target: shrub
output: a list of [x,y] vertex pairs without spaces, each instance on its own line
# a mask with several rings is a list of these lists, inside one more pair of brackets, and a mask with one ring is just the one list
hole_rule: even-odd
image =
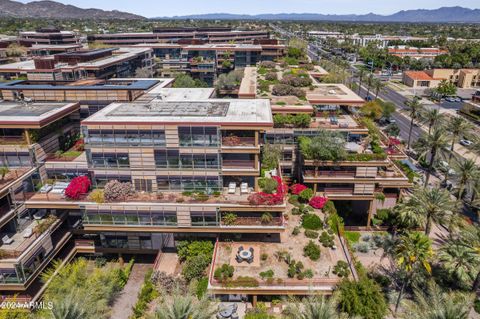
[[336,214],[337,212],[334,204],[333,201],[329,200],[325,203],[323,210],[324,213],[329,214]]
[[182,274],[186,281],[189,282],[194,279],[198,279],[202,278],[205,274],[205,270],[210,263],[212,257],[204,255],[198,255],[188,259],[185,263],[182,270]]
[[328,199],[325,197],[317,196],[315,196],[311,198],[309,202],[310,206],[317,209],[322,209],[327,201]]
[[375,319],[383,319],[387,313],[387,304],[380,287],[372,280],[362,276],[359,281],[352,281],[345,279],[338,285],[337,290],[339,293],[339,309],[343,312],[345,312],[351,316],[360,316],[364,318]]
[[226,225],[233,225],[235,224],[237,219],[237,215],[234,213],[226,213],[222,218],[223,223]]
[[287,127],[304,128],[308,128],[311,122],[311,116],[308,114],[298,114],[294,115],[286,114],[288,115],[280,114],[275,114],[273,117],[274,123],[274,127],[278,128]]
[[186,288],[186,284],[182,277],[176,277],[172,275],[168,275],[164,272],[159,272],[157,271],[152,274],[151,280],[154,284],[159,286],[159,290],[167,294],[171,294],[177,290],[184,291]]
[[353,249],[356,251],[363,253],[368,253],[368,252],[370,249],[370,245],[367,243],[361,242],[353,245]]
[[306,229],[304,233],[307,238],[316,239],[318,238],[319,234],[318,232],[312,230]]
[[179,241],[177,244],[177,253],[180,261],[182,262],[187,260],[190,258],[200,255],[204,255],[210,258],[213,254],[214,246],[211,241]]
[[333,269],[333,273],[337,275],[339,277],[348,277],[350,273],[349,267],[348,263],[342,260],[339,260]]
[[302,227],[306,229],[314,230],[318,230],[322,228],[323,226],[323,224],[319,216],[315,214],[304,214],[302,218]]
[[265,80],[271,81],[275,81],[278,80],[278,77],[276,72],[268,72],[265,76]]
[[133,188],[131,183],[129,182],[124,183],[120,182],[117,180],[111,180],[105,185],[104,189],[104,193],[105,201],[109,202],[113,202],[125,200],[126,199],[133,194]]
[[295,226],[292,232],[292,235],[297,236],[300,232],[300,228],[299,226]]
[[307,186],[306,186],[302,184],[293,184],[290,188],[292,194],[297,195],[301,193],[303,191],[307,189]]
[[268,194],[273,194],[276,190],[278,185],[277,181],[271,178],[265,178],[264,180],[262,189],[263,191],[264,192]]
[[301,273],[304,267],[303,263],[299,261],[299,262],[292,260],[290,264],[288,269],[287,274],[289,278],[293,278],[297,275]]
[[231,280],[233,279],[227,280],[226,285],[228,287],[256,287],[260,286],[258,280],[252,277],[246,276],[239,276],[236,280]]
[[104,191],[100,189],[96,189],[92,191],[89,196],[89,199],[99,204],[104,203],[105,200],[104,195]]
[[325,231],[323,231],[320,236],[319,242],[320,241],[324,247],[328,247],[332,248],[334,245],[334,236],[329,234]]
[[261,255],[261,259],[262,261],[266,261],[268,258],[268,254],[266,253],[262,253]]
[[306,189],[300,192],[299,196],[303,201],[308,202],[313,195],[313,190],[309,188]]
[[303,272],[303,276],[306,278],[312,278],[314,277],[314,273],[312,269],[308,269]]
[[73,178],[65,190],[65,196],[71,199],[76,200],[80,199],[81,195],[86,194],[90,188],[91,184],[91,183],[90,179],[86,176],[80,176]]
[[274,274],[274,271],[271,269],[268,270],[263,272],[261,272],[259,273],[260,277],[264,280],[267,278],[273,278]]
[[291,195],[288,200],[289,203],[296,206],[299,205],[299,200],[298,202],[299,196],[297,195]]
[[194,200],[198,201],[202,201],[203,202],[208,200],[209,198],[210,197],[206,194],[202,192],[200,192],[195,194],[194,195]]
[[295,96],[299,98],[305,98],[306,94],[305,91],[299,88],[290,85],[284,84],[277,84],[273,86],[272,90],[272,94],[276,96],[286,96],[291,95]]
[[312,84],[312,83],[311,79],[307,76],[297,76],[289,74],[288,75],[284,75],[281,81],[282,84],[284,84],[295,87],[306,87]]
[[312,260],[315,261],[319,259],[321,251],[320,252],[320,247],[317,245],[311,240],[310,240],[308,244],[304,247],[304,256],[308,257]]
[[272,69],[276,67],[276,63],[271,61],[263,61],[260,63],[260,67],[266,68],[268,69]]
[[105,257],[99,257],[95,258],[95,267],[100,268],[104,267],[107,263],[107,261]]
[[228,264],[223,264],[221,267],[217,268],[214,272],[214,278],[219,281],[224,282],[233,277],[234,271],[234,267]]
[[474,307],[473,307],[476,313],[480,314],[480,299],[476,299],[474,302]]
[[133,308],[133,318],[141,318],[144,314],[148,307],[150,302],[158,296],[158,293],[154,285],[151,280],[152,270],[150,270],[145,274],[144,281],[138,294],[138,298],[136,303]]
[[360,239],[361,235],[359,232],[351,231],[346,231],[344,234],[344,236],[350,244],[358,243]]
[[202,299],[205,294],[206,294],[208,287],[208,277],[204,277],[197,281],[197,283],[195,289],[195,294],[198,299]]

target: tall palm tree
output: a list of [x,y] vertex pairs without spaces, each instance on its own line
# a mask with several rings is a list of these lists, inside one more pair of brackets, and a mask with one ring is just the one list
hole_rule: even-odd
[[456,116],[449,120],[446,126],[447,131],[451,134],[451,145],[450,149],[453,154],[454,151],[454,146],[458,141],[460,136],[471,133],[473,126],[470,122],[462,117]]
[[182,295],[175,293],[170,299],[162,302],[157,308],[154,315],[154,319],[211,319],[216,314],[216,310],[212,303],[206,299],[198,300],[194,297],[190,295]]
[[413,98],[413,99],[406,102],[405,101],[405,105],[411,119],[408,137],[407,148],[408,149],[410,148],[412,131],[414,122],[415,121],[419,119],[420,115],[423,111],[424,106],[419,101],[417,98]]
[[[476,254],[480,255],[480,227],[473,225],[466,225],[460,232],[460,239],[464,245],[471,247]],[[475,278],[472,287],[472,292],[477,292],[480,288],[480,265],[477,265],[476,270],[476,274],[474,273]]]
[[399,268],[405,275],[395,306],[395,313],[397,312],[406,287],[410,282],[415,271],[421,268],[425,269],[428,273],[431,273],[431,267],[429,261],[433,254],[430,239],[426,236],[417,232],[413,232],[411,233],[406,233],[399,237],[397,245],[392,251],[393,257],[396,261]]
[[284,312],[286,318],[297,319],[340,319],[345,317],[338,312],[337,307],[337,303],[334,297],[327,298],[322,295],[316,295],[304,298],[301,302],[295,300],[288,305]]
[[452,212],[456,211],[456,202],[451,199],[450,194],[447,190],[438,188],[416,188],[413,192],[411,197],[408,200],[406,204],[406,209],[410,210],[412,214],[416,213],[418,215],[422,216],[425,223],[425,236],[430,234],[433,222],[438,223],[442,223],[446,221],[448,216],[452,214]]
[[375,79],[374,78],[373,74],[369,74],[367,78],[367,97],[369,97],[371,88],[372,88],[372,85]]
[[427,136],[423,136],[416,141],[414,149],[418,152],[420,156],[426,159],[428,155],[430,156],[427,173],[425,179],[424,187],[426,187],[428,184],[435,160],[437,159],[437,155],[444,156],[448,145],[448,138],[445,130],[441,128],[435,127],[431,133]]
[[362,83],[365,73],[365,70],[364,69],[360,69],[358,72],[359,81],[358,94],[360,94]]
[[476,271],[480,266],[480,252],[475,250],[475,248],[458,238],[451,238],[439,249],[438,258],[444,269],[452,275],[462,283],[469,283],[473,282],[478,271]]
[[400,318],[409,319],[468,319],[471,305],[472,303],[472,298],[468,295],[451,292],[443,292],[440,288],[434,281],[430,281],[426,288],[416,288],[414,291],[414,296],[413,300],[407,300],[403,302],[404,310]]
[[428,125],[428,134],[430,135],[431,131],[433,127],[438,125],[442,125],[445,120],[445,116],[436,108],[426,108],[420,115],[420,122],[423,124]]
[[464,196],[464,190],[473,190],[474,185],[476,180],[477,182],[480,177],[480,172],[479,168],[474,160],[470,159],[465,159],[460,161],[454,165],[454,169],[457,173],[456,178],[458,186],[458,193],[457,197],[460,201]]
[[375,99],[378,99],[378,96],[381,91],[386,87],[386,84],[380,80],[378,79],[377,79],[373,82],[373,86],[375,90]]

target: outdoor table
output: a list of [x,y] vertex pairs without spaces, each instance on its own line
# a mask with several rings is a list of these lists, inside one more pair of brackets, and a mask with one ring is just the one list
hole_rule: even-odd
[[232,316],[233,312],[233,307],[225,307],[224,309],[220,311],[220,315],[225,318],[230,318]]
[[240,257],[245,260],[249,259],[252,255],[252,252],[249,250],[242,250],[239,254]]

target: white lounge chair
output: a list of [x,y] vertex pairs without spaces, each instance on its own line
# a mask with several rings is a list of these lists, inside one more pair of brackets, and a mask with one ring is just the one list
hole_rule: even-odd
[[2,239],[3,244],[5,245],[9,245],[15,241],[7,235],[5,235]]
[[33,234],[33,229],[31,228],[27,228],[23,233],[23,238],[30,238]]
[[241,183],[240,188],[241,194],[244,194],[249,193],[248,184],[246,183]]
[[37,211],[33,216],[33,217],[35,220],[39,220],[43,219],[44,216],[45,218],[46,212],[47,214],[46,209],[41,209]]
[[235,194],[236,190],[236,183],[232,182],[230,184],[229,182],[228,190],[228,194]]

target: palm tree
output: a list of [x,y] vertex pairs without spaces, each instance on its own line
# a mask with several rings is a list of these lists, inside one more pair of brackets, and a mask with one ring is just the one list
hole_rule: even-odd
[[465,190],[473,190],[474,184],[480,177],[480,171],[474,160],[470,159],[466,159],[460,161],[454,165],[454,169],[457,173],[456,178],[458,186],[458,193],[457,197],[460,201],[463,198]]
[[429,161],[428,168],[425,179],[424,187],[427,187],[430,177],[437,155],[445,155],[446,149],[448,145],[448,139],[444,129],[435,127],[431,134],[426,136],[419,138],[415,144],[415,150],[419,153],[420,157],[427,158],[428,155],[430,155],[430,159]]
[[381,91],[386,87],[386,84],[380,80],[378,79],[373,82],[373,86],[375,90],[375,99],[378,99],[378,96]]
[[205,298],[198,300],[190,295],[181,295],[176,293],[168,300],[164,300],[158,307],[155,312],[154,317],[156,319],[211,319],[216,314],[216,310],[212,303]]
[[413,300],[407,300],[403,303],[404,311],[400,318],[409,319],[468,319],[472,300],[468,295],[451,292],[445,292],[440,289],[441,288],[432,281],[427,285],[427,289],[423,288],[416,288],[414,291],[414,296]]
[[452,275],[462,283],[473,282],[478,268],[480,267],[480,252],[469,244],[458,238],[450,238],[440,249],[438,255],[439,260],[446,271]]
[[430,234],[433,222],[438,223],[445,222],[447,217],[456,210],[456,202],[451,199],[450,194],[447,190],[438,188],[416,188],[409,199],[406,204],[406,209],[411,211],[411,214],[415,214],[420,215],[419,220],[424,220],[425,224],[425,236]]
[[412,100],[405,102],[405,105],[411,119],[408,138],[407,147],[408,150],[410,148],[412,131],[414,122],[418,119],[424,108],[417,98],[412,99]]
[[301,302],[294,300],[290,303],[285,310],[286,318],[299,319],[340,319],[345,317],[339,314],[337,310],[337,303],[334,297],[327,298],[322,295],[317,295],[304,298]]
[[360,92],[362,84],[363,79],[365,74],[365,70],[364,69],[360,69],[358,72],[359,82],[358,94],[360,94]]
[[88,316],[83,304],[82,306],[77,299],[77,295],[72,292],[67,295],[64,299],[62,299],[60,303],[57,302],[51,311],[50,318],[55,319],[82,319]]
[[463,135],[471,133],[473,126],[470,122],[462,117],[456,116],[449,120],[446,126],[446,130],[451,134],[451,147],[450,149],[453,154],[454,150],[454,144],[458,142],[460,136]]
[[397,300],[395,307],[395,314],[397,311],[405,289],[411,280],[414,272],[419,268],[423,268],[429,273],[431,273],[431,267],[429,261],[433,254],[430,239],[426,236],[417,232],[413,232],[411,233],[407,233],[400,236],[397,244],[392,251],[394,259],[395,259],[399,268],[405,275]]
[[433,127],[438,125],[442,125],[445,119],[445,116],[441,113],[440,113],[438,109],[434,108],[429,108],[423,111],[420,115],[420,122],[423,124],[428,125],[428,134],[430,135],[431,131]]
[[[474,252],[478,255],[480,255],[480,227],[473,225],[466,225],[460,232],[459,238],[463,243],[463,244],[468,246],[472,248]],[[480,288],[480,267],[477,265],[476,269],[477,273],[475,274],[475,278],[472,287],[472,292],[477,292]]]
[[365,96],[369,97],[370,92],[372,85],[374,81],[374,77],[373,74],[369,74],[369,76],[367,78],[367,95]]

